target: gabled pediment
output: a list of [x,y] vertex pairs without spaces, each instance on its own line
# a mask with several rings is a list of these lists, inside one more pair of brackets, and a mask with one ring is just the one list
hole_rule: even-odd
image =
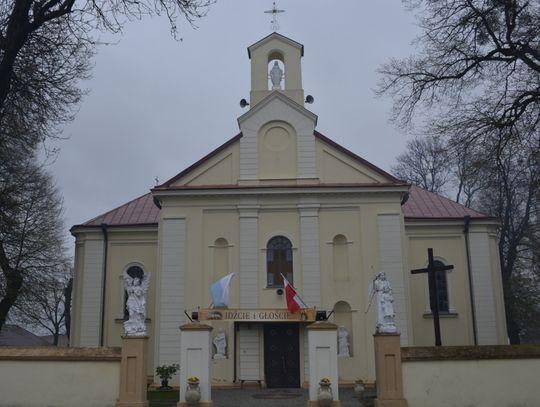
[[265,114],[262,118],[272,117],[272,120],[283,120],[287,121],[287,118],[277,118],[271,109],[271,104],[277,105],[278,102],[300,115],[313,122],[313,127],[317,125],[318,116],[312,112],[295,102],[277,90],[271,93],[260,102],[254,106],[247,112],[238,118],[238,122],[241,129],[242,129],[242,124],[248,122],[253,117],[259,115],[262,110]]
[[243,135],[240,133],[199,160],[175,176],[156,188],[163,189],[179,187],[198,186],[207,186],[236,185],[238,177],[238,164],[239,140]]
[[291,39],[276,32],[274,32],[260,40],[248,47],[248,55],[250,59],[253,51],[263,46],[268,43],[273,41],[277,41],[282,42],[296,48],[300,50],[302,57],[304,53],[304,46],[301,44]]
[[320,182],[325,184],[342,183],[356,183],[360,184],[383,183],[397,183],[401,181],[385,171],[362,158],[318,132],[315,132],[315,137],[317,141],[317,166]]

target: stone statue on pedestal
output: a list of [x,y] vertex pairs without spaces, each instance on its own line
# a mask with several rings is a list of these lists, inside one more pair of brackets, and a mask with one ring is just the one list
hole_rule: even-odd
[[377,295],[377,318],[376,333],[397,333],[397,328],[395,324],[395,315],[393,303],[394,302],[392,289],[391,289],[390,284],[386,276],[385,272],[379,272],[370,283],[368,293],[369,303],[366,312],[367,313],[376,293]]
[[221,328],[213,340],[213,343],[216,348],[216,352],[213,356],[213,359],[225,359],[227,358],[226,353],[226,349],[227,345],[225,332]]
[[145,323],[146,315],[146,295],[149,284],[149,275],[145,273],[140,276],[132,277],[125,272],[123,273],[124,287],[128,297],[127,300],[126,305],[129,315],[129,319],[124,322],[125,336],[146,336],[146,327]]

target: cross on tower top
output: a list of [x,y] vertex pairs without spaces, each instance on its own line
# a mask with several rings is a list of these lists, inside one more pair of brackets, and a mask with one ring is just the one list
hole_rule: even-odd
[[277,9],[275,1],[273,3],[273,8],[270,10],[263,11],[265,12],[263,13],[272,14],[271,27],[273,31],[278,31],[280,27],[277,21],[277,14],[285,12],[285,10],[279,9]]

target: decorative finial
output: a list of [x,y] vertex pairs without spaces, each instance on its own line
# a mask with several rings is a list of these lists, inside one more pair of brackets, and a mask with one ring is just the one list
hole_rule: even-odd
[[155,186],[158,186],[159,184],[159,179],[157,175],[154,180],[155,182]]
[[280,27],[277,21],[277,14],[285,12],[285,10],[279,9],[277,9],[275,1],[274,0],[272,10],[267,10],[263,13],[272,14],[271,27],[272,31],[278,31]]

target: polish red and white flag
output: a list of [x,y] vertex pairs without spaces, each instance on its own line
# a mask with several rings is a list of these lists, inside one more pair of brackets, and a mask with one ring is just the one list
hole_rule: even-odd
[[285,277],[282,275],[283,280],[287,305],[289,312],[294,313],[298,312],[302,308],[304,304],[294,288]]

